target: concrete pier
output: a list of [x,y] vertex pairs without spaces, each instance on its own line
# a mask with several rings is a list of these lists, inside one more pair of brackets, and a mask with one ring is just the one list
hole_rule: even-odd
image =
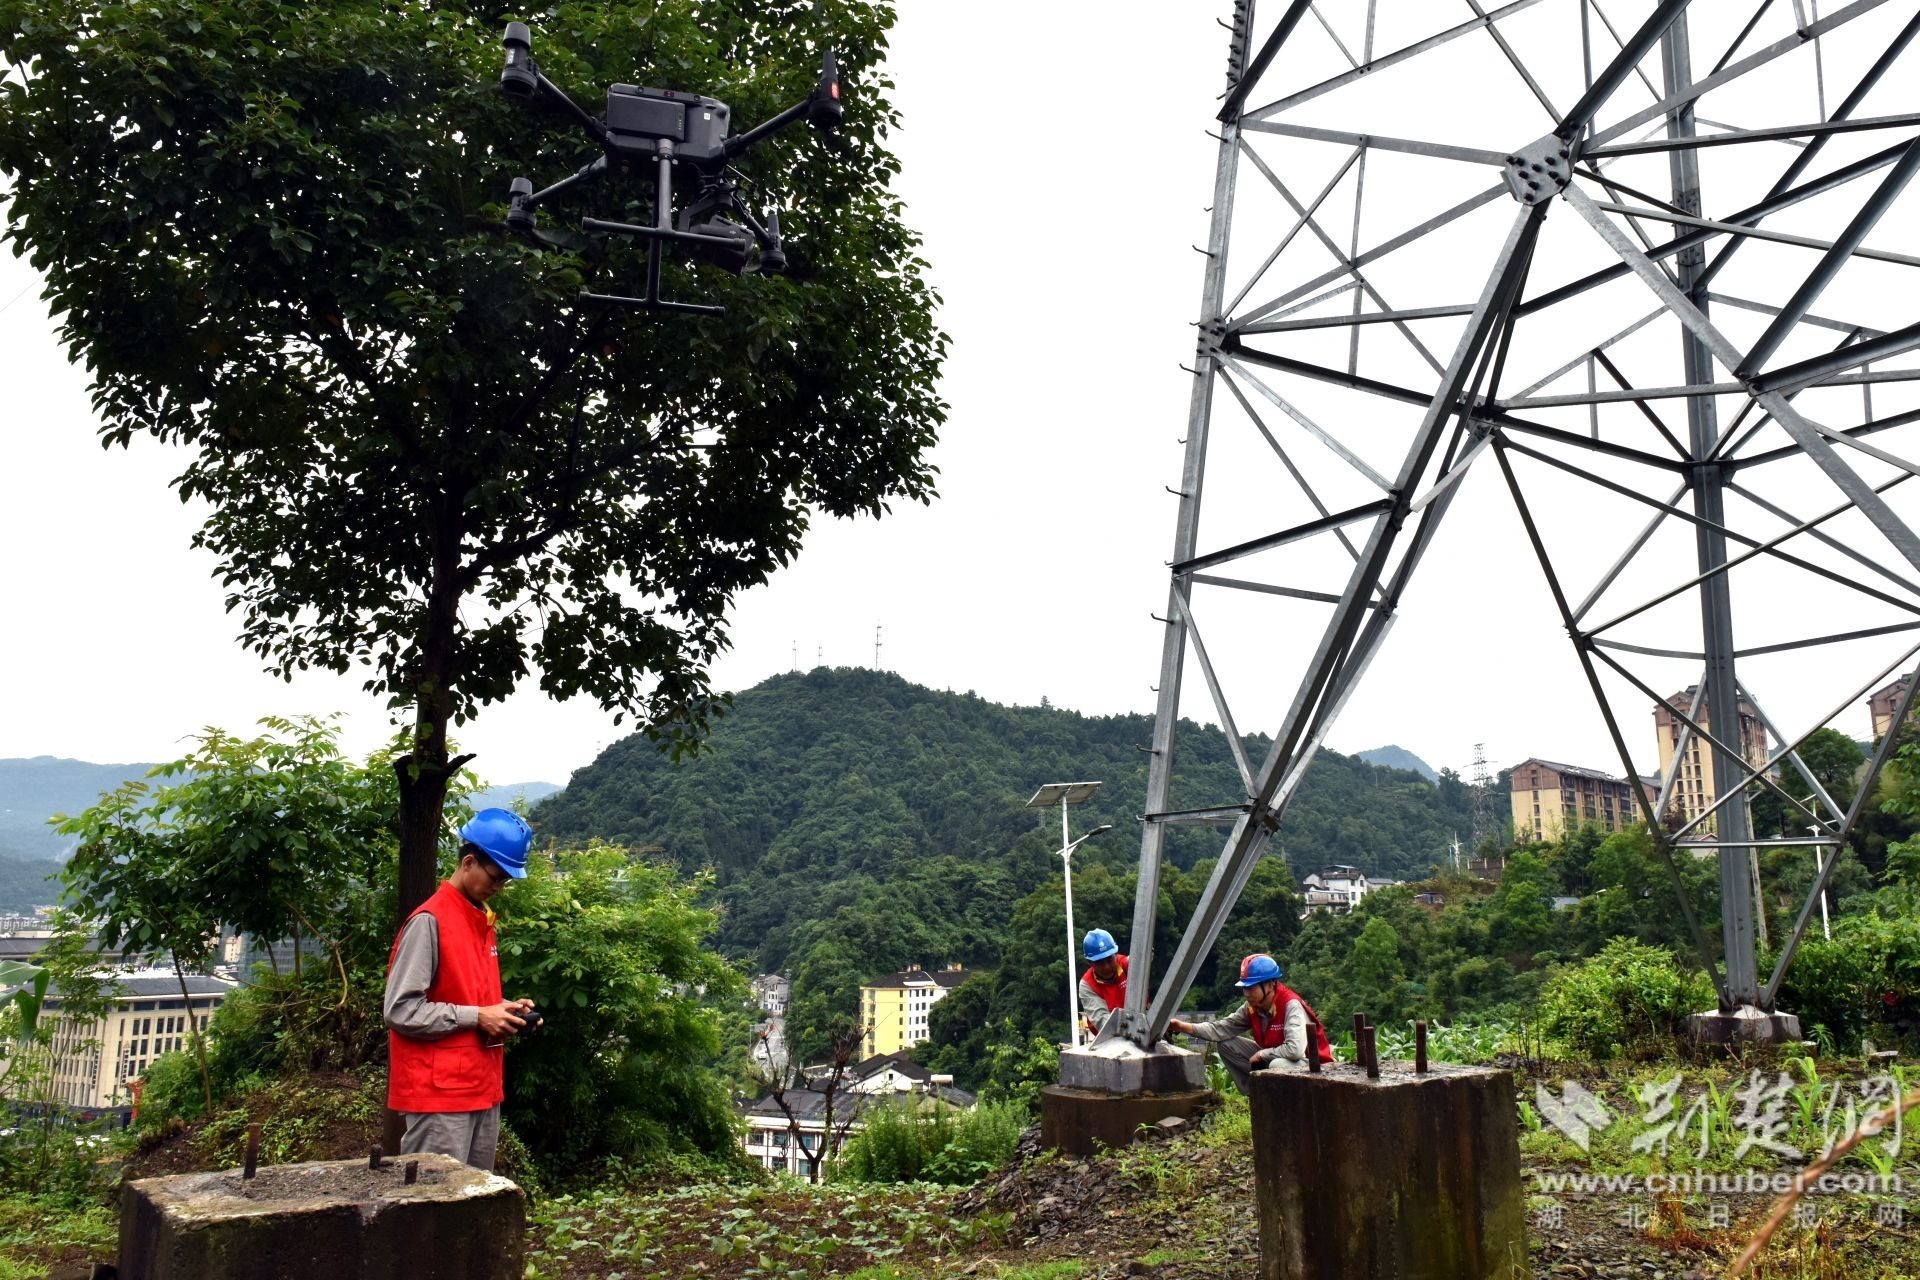
[[[515,1183],[441,1155],[408,1155],[371,1169],[366,1159],[262,1167],[250,1180],[239,1169],[141,1180],[123,1187],[117,1275],[122,1280],[471,1280],[520,1280],[524,1271],[524,1198]],[[407,1182],[407,1164],[415,1164],[415,1181]]]
[[1160,1093],[1121,1094],[1062,1085],[1047,1086],[1042,1093],[1041,1143],[1071,1156],[1092,1156],[1103,1148],[1117,1150],[1130,1144],[1138,1135],[1142,1126],[1152,1126],[1167,1118],[1195,1118],[1219,1106],[1219,1096],[1210,1089],[1189,1089]]
[[1421,1076],[1407,1063],[1387,1060],[1374,1080],[1357,1064],[1331,1064],[1318,1073],[1256,1071],[1251,1078],[1251,1103],[1263,1280],[1529,1280],[1514,1087],[1510,1072],[1437,1065]]
[[1800,1023],[1796,1015],[1765,1011],[1748,1004],[1730,1013],[1712,1010],[1688,1016],[1686,1025],[1687,1037],[1700,1044],[1720,1046],[1747,1043],[1770,1044],[1797,1042],[1801,1037]]

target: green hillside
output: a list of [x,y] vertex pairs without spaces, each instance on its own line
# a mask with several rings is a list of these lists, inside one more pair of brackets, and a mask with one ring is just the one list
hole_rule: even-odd
[[0,759],[0,860],[17,859],[38,862],[63,858],[71,851],[72,839],[55,833],[46,821],[55,813],[76,813],[95,803],[103,792],[111,791],[127,780],[144,777],[152,764],[103,764],[46,756]]
[[[1083,846],[1075,866],[1127,872],[1137,860],[1138,816],[1143,810],[1151,721],[1146,715],[1096,717],[1056,708],[1003,706],[975,696],[930,690],[881,671],[819,668],[775,677],[739,694],[702,756],[675,765],[638,734],[615,744],[532,812],[540,831],[568,843],[596,836],[662,849],[684,868],[713,867],[727,911],[721,945],[772,969],[790,964],[810,925],[876,894],[893,900],[901,917],[938,921],[946,952],[909,958],[994,963],[1016,902],[1058,872],[1056,818],[1022,808],[1040,783],[1098,779],[1107,785],[1074,817],[1075,831],[1110,822],[1116,830]],[[1468,790],[1448,775],[1436,786],[1418,775],[1324,751],[1312,769],[1277,841],[1298,875],[1335,860],[1393,879],[1422,875],[1470,821]],[[1216,729],[1189,724],[1182,727],[1176,795],[1215,800],[1241,794],[1223,737]],[[1220,852],[1221,833],[1185,828],[1171,833],[1169,857],[1182,868]],[[871,938],[868,964],[906,944],[902,939]],[[1248,744],[1256,760],[1266,743]]]

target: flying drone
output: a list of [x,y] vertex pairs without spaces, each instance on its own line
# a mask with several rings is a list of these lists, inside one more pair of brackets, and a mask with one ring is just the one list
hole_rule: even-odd
[[[548,101],[570,115],[600,148],[601,154],[571,175],[537,192],[525,176],[512,179],[506,228],[551,244],[572,248],[578,240],[539,228],[538,208],[563,193],[610,175],[625,173],[642,178],[652,168],[654,220],[650,226],[583,217],[583,232],[645,239],[648,248],[645,292],[638,297],[582,292],[581,300],[647,310],[704,315],[724,315],[724,307],[668,300],[660,295],[661,265],[668,246],[681,246],[691,256],[738,273],[778,274],[787,268],[777,211],[769,211],[764,225],[739,201],[738,186],[743,177],[731,163],[760,142],[803,117],[825,134],[837,126],[843,115],[836,59],[831,49],[824,53],[817,86],[804,100],[745,132],[729,138],[730,107],[714,98],[684,92],[616,83],[609,88],[604,120],[593,116],[541,73],[531,54],[531,33],[526,23],[508,22],[503,40],[506,54],[499,88],[507,95],[535,102]],[[673,206],[676,169],[697,185],[697,196],[675,215]]]

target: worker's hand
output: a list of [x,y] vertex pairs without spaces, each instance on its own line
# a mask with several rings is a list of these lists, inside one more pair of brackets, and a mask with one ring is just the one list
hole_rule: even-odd
[[1170,1031],[1181,1034],[1193,1034],[1193,1024],[1179,1019],[1169,1019],[1168,1026]]
[[477,1014],[477,1027],[484,1036],[498,1039],[514,1034],[524,1026],[524,1020],[519,1016],[523,1006],[530,1002],[514,1001],[479,1007]]
[[1250,1068],[1255,1070],[1263,1068],[1279,1056],[1277,1049],[1260,1049],[1250,1055],[1249,1062]]

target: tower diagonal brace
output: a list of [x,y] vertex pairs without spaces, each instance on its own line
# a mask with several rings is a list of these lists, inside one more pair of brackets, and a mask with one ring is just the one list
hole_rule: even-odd
[[[1257,773],[1248,811],[1238,819],[1149,1006],[1146,982],[1129,985],[1127,1017],[1111,1019],[1103,1038],[1122,1034],[1144,1049],[1156,1044],[1186,994],[1342,702],[1377,649],[1415,560],[1445,513],[1452,490],[1425,508],[1410,540],[1405,528],[1420,482],[1455,416],[1466,407],[1463,398],[1476,361],[1505,326],[1526,271],[1546,206],[1523,208],[1516,216],[1437,390],[1429,401],[1395,479],[1387,508],[1377,520],[1299,685],[1282,726]],[[1158,896],[1161,824],[1148,823],[1144,833],[1131,963],[1140,974],[1152,973],[1151,923]],[[1163,660],[1149,801],[1155,781],[1164,786],[1171,760],[1171,728],[1178,714],[1177,671],[1185,655],[1171,627]],[[1376,602],[1394,554],[1410,541],[1390,589]]]

